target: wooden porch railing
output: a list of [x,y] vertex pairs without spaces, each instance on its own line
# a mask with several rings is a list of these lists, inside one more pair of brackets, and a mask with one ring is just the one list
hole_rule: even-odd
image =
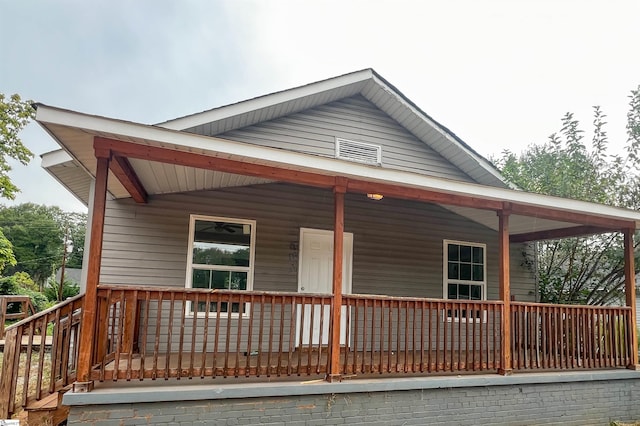
[[[4,339],[5,327],[6,320],[22,320],[36,313],[36,311],[29,296],[7,295],[2,295],[0,298],[0,339]],[[20,306],[19,312],[11,313],[7,313],[9,306],[16,304]]]
[[[331,295],[243,291],[233,291],[101,285],[98,289],[98,317],[93,358],[92,380],[118,380],[176,378],[288,376],[297,375],[322,377],[330,371]],[[339,370],[341,375],[497,371],[502,368],[502,320],[504,305],[498,301],[460,301],[368,295],[343,295]],[[512,357],[514,370],[609,368],[627,366],[631,361],[630,335],[633,331],[629,307],[565,306],[512,302]]]
[[[324,375],[328,370],[328,346],[331,296],[325,295],[231,291],[213,291],[193,289],[170,289],[100,286],[98,290],[98,318],[96,338],[96,356],[94,360],[93,380],[177,378],[244,376]],[[194,314],[195,305],[200,312]],[[232,314],[225,312],[231,307]]]
[[635,324],[631,324],[631,307],[575,306],[512,302],[512,353],[514,370],[597,368],[626,367],[631,363],[631,350],[638,350],[630,347],[631,333],[635,333]]
[[2,374],[0,380],[0,418],[5,419],[32,402],[42,399],[72,383],[75,379],[81,311],[84,296],[79,295],[8,327],[6,331],[2,363]]
[[496,370],[500,368],[502,303],[493,301],[449,301],[433,299],[362,295],[343,295],[343,305],[347,307],[345,316],[348,346],[343,361],[343,374],[388,373],[417,373]]

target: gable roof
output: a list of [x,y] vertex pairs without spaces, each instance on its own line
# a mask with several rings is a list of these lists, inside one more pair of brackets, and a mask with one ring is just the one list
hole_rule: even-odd
[[157,126],[175,130],[193,131],[197,127],[207,123],[212,130],[212,135],[217,135],[265,121],[269,121],[334,101],[357,95],[361,95],[396,121],[407,130],[473,179],[478,183],[492,186],[509,187],[508,183],[490,162],[474,150],[451,131],[423,111],[401,92],[372,69],[365,69],[340,76],[266,95],[159,123]]
[[[261,183],[282,179],[304,184],[321,179],[323,188],[333,186],[337,178],[349,179],[349,188],[357,192],[374,192],[382,187],[392,193],[400,188],[415,198],[431,202],[438,202],[455,212],[497,230],[498,223],[495,211],[509,205],[513,213],[510,220],[511,234],[529,235],[535,232],[568,229],[576,224],[595,225],[613,230],[640,225],[640,212],[579,201],[528,193],[509,189],[489,162],[476,153],[444,127],[433,121],[370,69],[328,80],[155,125],[149,125],[87,114],[38,104],[36,120],[60,145],[68,155],[53,152],[43,155],[43,166],[74,194],[88,204],[89,187],[96,170],[96,149],[107,150],[124,162],[149,195]],[[235,126],[246,126],[253,120],[266,119],[268,113],[275,115],[309,108],[321,98],[327,103],[334,97],[353,96],[353,90],[383,106],[389,115],[405,123],[414,135],[423,134],[433,147],[436,139],[441,150],[449,153],[448,158],[466,166],[467,174],[485,182],[472,183],[353,162],[193,133],[187,131],[200,123],[215,123],[227,131]],[[117,163],[117,170],[111,169],[107,192],[114,198],[129,198],[137,191],[123,185],[132,182],[127,177],[121,181],[123,163]],[[584,225],[568,232],[584,232]],[[424,199],[424,190],[431,195]],[[185,130],[178,130],[186,125],[191,125]]]

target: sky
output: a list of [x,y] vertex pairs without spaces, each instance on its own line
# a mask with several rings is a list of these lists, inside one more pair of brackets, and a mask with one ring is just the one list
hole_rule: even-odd
[[[108,0],[0,0],[0,92],[76,111],[151,124],[366,68],[373,68],[430,116],[446,126],[484,157],[499,156],[504,149],[519,153],[531,144],[545,143],[551,134],[560,130],[560,121],[566,112],[573,112],[590,138],[593,105],[600,105],[607,115],[607,130],[613,152],[621,153],[626,140],[625,126],[629,92],[640,85],[640,1],[502,0],[393,1],[239,0],[228,1]],[[22,191],[13,203],[32,202],[58,206],[73,212],[87,209],[40,167],[40,155],[58,146],[37,124],[30,124],[20,135],[36,157],[27,167],[16,163],[10,176]]]

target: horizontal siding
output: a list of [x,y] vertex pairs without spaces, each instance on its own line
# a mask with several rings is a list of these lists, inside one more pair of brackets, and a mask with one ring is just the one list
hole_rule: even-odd
[[[101,283],[184,287],[186,273],[189,215],[196,214],[256,220],[256,249],[254,279],[254,290],[297,291],[298,245],[300,228],[333,229],[333,194],[329,191],[285,184],[267,184],[212,191],[153,196],[147,205],[139,205],[129,200],[108,201],[106,210]],[[354,233],[353,276],[353,292],[438,298],[442,297],[443,238],[487,244],[488,282],[488,300],[498,299],[498,249],[496,232],[454,214],[436,205],[386,198],[376,203],[356,194],[346,194],[345,231]],[[512,291],[518,300],[534,300],[534,290],[532,273],[522,266],[522,246],[514,246],[511,252],[511,269]]]
[[220,134],[215,133],[215,127],[210,124],[198,126],[186,131],[259,145],[329,157],[335,157],[335,137],[364,142],[382,146],[382,166],[384,167],[465,181],[473,181],[465,174],[375,106],[360,95],[357,95],[284,117]]

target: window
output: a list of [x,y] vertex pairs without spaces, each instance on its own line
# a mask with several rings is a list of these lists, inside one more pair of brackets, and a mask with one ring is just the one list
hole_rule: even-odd
[[[486,300],[486,245],[482,244],[444,240],[444,287],[443,291],[445,299],[472,300]],[[455,312],[448,311],[448,318],[461,318],[468,319],[471,315],[479,319],[480,312],[470,313],[460,310]]]
[[[210,217],[191,215],[190,228],[187,281],[186,287],[193,288],[239,290],[252,290],[255,241],[255,221],[214,217]],[[238,303],[232,303],[231,312],[236,313],[241,311]],[[220,312],[229,312],[229,306],[225,303],[221,303]],[[198,312],[205,312],[206,308],[202,302],[197,308]],[[209,307],[209,311],[217,311],[217,304],[213,303]],[[190,306],[188,311],[193,313],[193,306]],[[242,312],[246,312],[243,306]]]

